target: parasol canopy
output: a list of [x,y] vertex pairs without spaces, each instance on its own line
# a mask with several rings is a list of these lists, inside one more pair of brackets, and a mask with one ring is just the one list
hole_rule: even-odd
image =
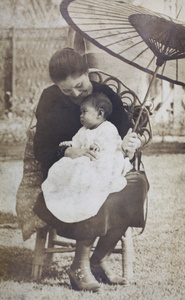
[[96,46],[104,50],[113,56],[149,74],[153,75],[153,80],[156,76],[159,78],[185,87],[185,25],[167,16],[157,13],[151,11],[142,7],[132,5],[122,1],[114,0],[110,1],[102,0],[63,0],[60,8],[62,16],[73,29]]

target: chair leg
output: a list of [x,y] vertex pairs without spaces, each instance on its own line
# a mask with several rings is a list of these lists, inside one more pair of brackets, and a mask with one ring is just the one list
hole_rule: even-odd
[[[48,248],[54,248],[54,243],[52,242],[56,239],[57,233],[56,235],[56,231],[55,229],[51,227],[52,228],[49,228],[48,244]],[[46,260],[46,264],[49,265],[51,264],[53,258],[53,254],[55,253],[47,253]]]
[[45,247],[47,234],[48,228],[46,227],[42,228],[37,230],[35,247],[34,254],[34,256],[32,266],[32,272],[31,276],[34,281],[40,280],[41,279],[43,264],[44,266],[45,254]]
[[129,227],[126,232],[124,238],[123,236],[121,240],[122,244],[122,267],[123,277],[124,277],[128,280],[134,279],[133,278],[133,266],[134,254],[134,250],[132,236],[131,228]]

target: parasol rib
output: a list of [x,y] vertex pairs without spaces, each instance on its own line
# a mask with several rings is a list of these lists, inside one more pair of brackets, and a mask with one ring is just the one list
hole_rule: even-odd
[[148,50],[149,50],[149,47],[146,48],[135,57],[132,61],[134,61],[135,60]]
[[[109,47],[118,43],[120,43],[129,39],[130,38],[125,38],[127,39],[123,39],[117,40],[114,42],[107,44],[106,44],[103,46]],[[125,51],[127,50],[126,48]],[[137,35],[137,37],[138,37],[138,36]]]
[[[117,33],[106,35],[102,35],[104,36],[97,37],[97,40],[103,38],[108,38],[114,36],[124,35],[125,34],[131,33],[134,31],[128,31],[130,32],[122,33]],[[120,40],[121,41],[125,41],[131,38],[129,36],[128,38]],[[132,38],[135,38],[140,36],[138,35],[134,35],[136,36],[132,36]]]
[[154,60],[155,58],[155,54],[147,66],[148,69],[149,67]]
[[141,41],[127,48],[120,52],[118,53],[120,54],[124,53],[124,52],[133,48],[142,43],[144,43],[144,42],[142,39]]
[[[106,28],[102,29],[104,28],[100,29],[94,29],[88,30],[87,28],[86,33],[89,32],[87,33],[96,32],[102,31],[117,30],[125,29],[122,27],[117,27],[113,28]],[[135,31],[133,30],[128,32],[130,33],[134,32],[135,34]],[[129,28],[131,28],[130,26]]]

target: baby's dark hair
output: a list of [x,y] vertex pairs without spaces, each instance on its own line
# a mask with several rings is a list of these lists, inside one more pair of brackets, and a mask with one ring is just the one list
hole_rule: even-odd
[[112,111],[112,104],[110,100],[107,95],[106,95],[102,93],[95,93],[88,95],[81,103],[81,105],[88,101],[90,101],[91,102],[93,107],[97,109],[97,110],[102,109],[104,110],[104,118],[106,119],[111,115]]

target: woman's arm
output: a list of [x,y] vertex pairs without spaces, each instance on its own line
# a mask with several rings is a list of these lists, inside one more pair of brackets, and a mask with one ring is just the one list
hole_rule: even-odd
[[60,131],[62,131],[62,125],[64,126],[66,124],[61,124],[61,126],[59,129],[59,117],[57,114],[57,104],[55,104],[56,97],[55,93],[57,88],[51,87],[45,90],[44,90],[40,98],[36,113],[37,123],[36,127],[36,131],[34,139],[34,150],[35,158],[40,162],[42,170],[44,176],[47,176],[47,172],[50,167],[64,154],[60,150],[59,144],[61,140],[61,136]]

